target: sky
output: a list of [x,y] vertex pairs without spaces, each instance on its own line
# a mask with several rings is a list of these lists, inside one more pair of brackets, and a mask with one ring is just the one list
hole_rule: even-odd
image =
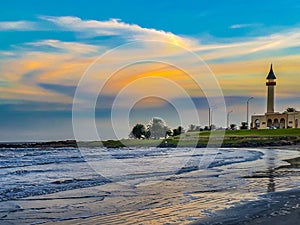
[[[226,113],[230,111],[230,123],[239,124],[246,119],[246,102],[249,97],[254,97],[250,102],[250,114],[263,114],[266,110],[266,92],[265,79],[272,63],[277,79],[275,111],[283,112],[288,106],[300,109],[299,93],[300,75],[300,2],[292,0],[254,1],[233,0],[225,1],[182,1],[178,0],[148,1],[143,0],[119,1],[114,0],[108,1],[33,0],[21,1],[12,0],[1,3],[0,14],[0,142],[78,139],[89,140],[102,139],[126,138],[131,127],[136,123],[147,123],[153,117],[162,117],[172,129],[180,124],[186,127],[191,123],[203,126],[208,125],[208,107],[213,111],[213,123],[219,126],[225,126]],[[95,124],[98,135],[90,134],[92,120]],[[226,111],[224,111],[223,99],[225,103]]]

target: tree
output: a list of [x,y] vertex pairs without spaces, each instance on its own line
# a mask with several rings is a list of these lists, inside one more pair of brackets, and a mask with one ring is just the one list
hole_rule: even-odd
[[146,130],[145,126],[142,124],[136,124],[133,128],[131,132],[131,133],[134,138],[141,139],[144,135],[145,137]]
[[149,129],[148,127],[145,133],[145,138],[148,139],[151,137],[151,133]]
[[236,130],[237,125],[235,124],[230,124],[230,129],[232,130]]
[[166,131],[166,135],[165,138],[172,136],[173,136],[173,131],[170,129]]
[[247,122],[242,122],[240,128],[241,130],[248,129],[248,125]]
[[296,112],[297,110],[295,108],[289,107],[285,110],[288,112]]
[[179,126],[178,127],[178,128],[173,129],[173,136],[176,136],[181,134],[185,132],[184,131],[183,127]]
[[157,139],[162,138],[160,137],[165,137],[167,132],[168,128],[164,120],[160,118],[154,117],[150,122],[148,126],[150,133],[152,138]]
[[204,131],[206,131],[210,130],[209,126],[205,126],[204,129]]

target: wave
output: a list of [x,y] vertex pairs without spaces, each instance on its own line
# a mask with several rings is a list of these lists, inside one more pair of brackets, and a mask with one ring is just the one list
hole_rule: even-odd
[[48,150],[40,149],[2,149],[1,152],[2,157],[0,157],[0,169],[9,168],[22,167],[38,165],[54,164],[67,163],[76,163],[85,161],[78,149],[74,149],[68,148],[70,149],[46,149]]
[[26,186],[22,185],[19,185],[15,187],[10,188],[0,189],[0,201],[15,200],[21,198],[40,195],[49,194],[63,191],[75,189],[80,188],[90,187],[94,186],[103,185],[110,182],[110,181],[103,177],[98,176],[100,177],[96,178],[86,179],[73,179],[59,180],[51,182],[38,185],[34,184],[31,185],[27,184]]
[[[46,149],[9,149],[1,150],[2,157],[0,159],[1,176],[0,177],[0,201],[19,199],[25,197],[52,193],[62,191],[105,184],[111,181],[96,173],[88,165],[78,149],[69,149],[56,149],[52,150]],[[142,181],[161,179],[167,179],[173,175],[188,173],[199,170],[199,160],[205,155],[200,148],[190,156],[191,160],[181,168],[176,169],[171,165],[159,164],[170,154],[175,157],[186,157],[186,153],[193,152],[186,148],[178,149],[159,149],[151,148],[149,149],[135,149],[125,150],[119,149],[107,150],[114,160],[123,160],[124,163],[133,162],[138,165],[146,159],[151,159],[144,165],[149,166],[149,171],[144,168],[137,168],[124,173],[116,174],[112,173],[110,180],[124,182],[129,181]],[[225,165],[255,160],[261,158],[263,153],[256,151],[246,150],[240,151],[221,149],[216,155],[214,160],[208,168],[218,167]],[[95,161],[105,159],[104,163],[112,163],[109,158],[107,152],[101,154],[101,149],[91,149],[91,153],[96,154],[91,158]],[[211,151],[206,154],[213,154]]]

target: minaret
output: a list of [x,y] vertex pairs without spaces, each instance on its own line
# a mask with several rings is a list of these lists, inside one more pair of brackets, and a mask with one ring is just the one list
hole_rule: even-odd
[[267,105],[267,113],[274,113],[274,89],[276,85],[276,77],[273,71],[272,64],[271,65],[270,70],[266,79],[267,79],[266,85],[268,88]]

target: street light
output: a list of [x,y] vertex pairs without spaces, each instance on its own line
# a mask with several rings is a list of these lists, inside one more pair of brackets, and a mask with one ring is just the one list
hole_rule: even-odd
[[229,119],[230,115],[233,111],[232,109],[231,111],[227,113],[227,128],[229,128]]
[[247,101],[247,128],[249,128],[249,101],[255,97],[249,97]]
[[210,130],[213,122],[213,109],[217,109],[217,106],[214,105],[214,106],[208,108],[208,116],[209,128]]
[[209,106],[208,111],[208,127],[210,130],[211,124],[211,109]]

